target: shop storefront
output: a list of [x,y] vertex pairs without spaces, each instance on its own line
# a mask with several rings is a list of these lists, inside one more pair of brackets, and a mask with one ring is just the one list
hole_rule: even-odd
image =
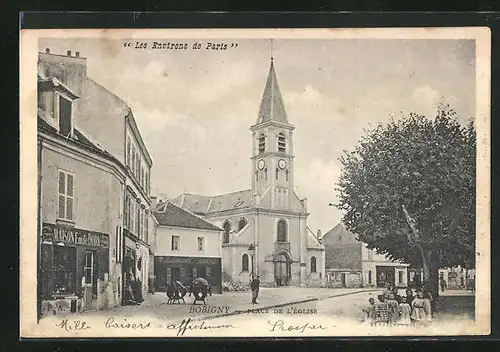
[[212,289],[212,293],[222,293],[222,279],[221,258],[191,257],[156,256],[154,256],[154,263],[156,291],[160,291],[164,292],[167,284],[173,280],[182,282],[187,287],[195,277],[200,277],[207,279]]
[[98,299],[98,281],[107,280],[107,274],[109,270],[109,235],[93,231],[45,223],[42,230],[42,246],[41,250],[42,266],[42,314],[56,314],[61,311],[69,311],[73,312],[96,308]]

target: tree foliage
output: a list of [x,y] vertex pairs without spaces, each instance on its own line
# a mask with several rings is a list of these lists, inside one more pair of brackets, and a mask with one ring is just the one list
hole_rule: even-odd
[[[343,211],[343,224],[370,248],[393,259],[398,259],[416,266],[422,265],[421,247],[431,259],[433,269],[456,266],[473,267],[475,255],[475,234],[476,136],[473,121],[463,127],[457,120],[455,111],[443,104],[439,107],[437,116],[433,119],[413,113],[367,131],[352,152],[345,151],[340,160],[343,167],[338,185],[339,197],[338,207]],[[414,220],[419,232],[419,244],[411,235],[411,229],[403,211],[403,205]]]

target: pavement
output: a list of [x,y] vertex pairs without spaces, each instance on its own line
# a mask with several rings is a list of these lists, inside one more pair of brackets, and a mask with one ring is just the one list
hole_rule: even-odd
[[220,317],[247,313],[249,309],[255,309],[264,310],[293,305],[297,305],[335,297],[351,295],[375,291],[374,289],[352,288],[314,288],[292,287],[281,287],[279,288],[261,288],[257,305],[251,304],[251,291],[225,292],[206,297],[207,305],[199,304],[193,305],[193,297],[185,296],[185,303],[166,305],[167,299],[165,292],[158,292],[147,296],[142,304],[138,306],[122,306],[108,310],[98,311],[87,311],[81,314],[87,316],[147,316],[164,321],[180,319],[190,315],[193,320],[205,320]]

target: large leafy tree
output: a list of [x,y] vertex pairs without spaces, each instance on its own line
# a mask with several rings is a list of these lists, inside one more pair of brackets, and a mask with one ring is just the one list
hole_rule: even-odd
[[475,259],[475,208],[476,136],[473,121],[463,127],[458,121],[455,112],[447,105],[441,104],[436,117],[432,119],[413,113],[367,131],[352,152],[345,151],[340,160],[343,167],[338,185],[339,197],[338,207],[343,211],[343,224],[372,249],[393,259],[423,267],[424,280],[437,296],[438,268],[456,266],[473,267]]

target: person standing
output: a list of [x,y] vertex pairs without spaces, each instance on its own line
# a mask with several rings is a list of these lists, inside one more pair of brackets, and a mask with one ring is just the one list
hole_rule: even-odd
[[411,317],[412,323],[417,326],[422,326],[427,320],[423,293],[421,289],[417,289],[416,293],[416,297],[413,300],[411,306],[412,310]]
[[400,313],[399,321],[399,325],[403,326],[407,326],[411,325],[411,307],[407,300],[409,298],[405,297],[401,297],[401,302],[399,305],[399,315]]
[[379,295],[378,298],[379,302],[375,305],[375,325],[378,326],[387,326],[389,319],[388,305],[385,301],[385,299],[384,295]]
[[441,277],[440,280],[441,292],[444,292],[446,288],[446,280],[445,282],[444,277]]
[[393,293],[390,293],[388,298],[387,301],[388,309],[389,321],[389,325],[394,325],[398,323],[399,317],[399,305],[397,301],[395,300],[394,295]]
[[374,324],[375,310],[375,301],[373,297],[372,297],[368,299],[369,305],[363,309],[363,317],[362,322],[369,325],[373,325]]
[[256,278],[253,279],[250,285],[251,286],[252,296],[252,304],[258,304],[257,299],[258,299],[260,283],[259,275],[257,275]]

